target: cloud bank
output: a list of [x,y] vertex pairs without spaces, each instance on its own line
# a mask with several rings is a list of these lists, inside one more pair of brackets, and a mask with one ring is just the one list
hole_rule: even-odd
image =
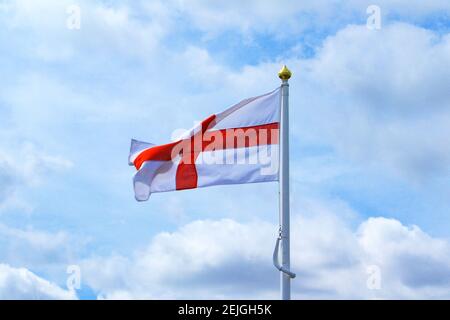
[[[292,268],[297,274],[297,278],[292,282],[293,298],[300,299],[334,298],[371,299],[410,299],[449,298],[448,289],[450,282],[450,244],[445,240],[433,238],[415,226],[405,226],[396,220],[379,217],[366,219],[354,228],[349,221],[329,207],[311,202],[308,215],[294,215],[292,221]],[[229,219],[196,221],[188,224],[171,233],[164,232],[156,235],[146,247],[136,251],[131,257],[116,255],[108,257],[97,257],[85,261],[82,268],[87,282],[98,294],[100,298],[161,298],[174,299],[278,298],[278,273],[272,265],[271,258],[277,227],[262,221],[240,223]],[[375,288],[368,284],[374,275],[372,270],[379,270],[380,286]]]
[[76,299],[76,294],[72,291],[65,290],[50,282],[35,275],[35,274],[24,268],[13,268],[6,264],[0,264],[0,299],[9,299],[13,300],[20,299],[26,300],[37,299],[46,299],[44,300],[56,299],[61,300]]

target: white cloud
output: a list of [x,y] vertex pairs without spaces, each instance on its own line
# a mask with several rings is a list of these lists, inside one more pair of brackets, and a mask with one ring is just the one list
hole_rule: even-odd
[[13,268],[6,264],[0,264],[0,300],[11,299],[42,299],[46,300],[53,299],[62,299],[66,300],[71,299],[76,299],[77,297],[75,293],[71,291],[65,290],[50,282],[37,276],[28,270],[23,268]]
[[[301,1],[276,1],[256,0],[241,2],[237,6],[235,1],[221,1],[207,2],[195,0],[183,1],[175,0],[167,3],[173,10],[182,14],[196,27],[211,37],[219,33],[228,31],[242,33],[248,36],[256,32],[269,33],[276,37],[281,38],[298,34],[313,27],[317,30],[324,29],[341,24],[345,24],[356,17],[363,21],[368,17],[366,10],[368,6],[374,4],[372,1],[363,1],[359,0],[349,1],[332,1],[320,0],[311,2]],[[433,13],[450,13],[450,5],[444,0],[422,1],[418,0],[412,1],[401,0],[391,1],[380,0],[375,4],[381,7],[381,11],[384,16],[392,15],[408,19],[422,19]]]
[[[332,3],[328,1],[315,1],[310,3],[295,1],[276,2],[255,0],[237,3],[232,1],[216,1],[212,3],[194,0],[186,1],[135,1],[99,3],[83,0],[77,1],[76,5],[80,6],[82,22],[80,31],[73,31],[66,29],[67,8],[74,3],[69,0],[54,2],[46,0],[34,1],[24,0],[6,1],[0,12],[4,17],[5,28],[15,31],[28,30],[33,36],[25,47],[22,53],[28,56],[33,52],[33,57],[42,59],[46,62],[71,61],[85,55],[96,64],[104,63],[104,55],[113,56],[117,59],[138,58],[143,62],[158,59],[160,65],[164,60],[157,57],[165,45],[187,30],[199,31],[207,39],[213,35],[229,31],[241,33],[245,40],[251,39],[254,32],[268,34],[272,37],[279,38],[298,36],[312,28],[321,29],[342,27],[357,16],[361,22],[367,18],[366,9],[371,1],[339,1]],[[378,1],[383,13],[409,18],[416,17],[425,17],[433,13],[449,13],[450,7],[445,0],[424,1]]]
[[448,151],[450,114],[447,107],[450,101],[450,95],[446,85],[450,79],[450,69],[442,67],[450,64],[450,39],[448,35],[440,36],[431,31],[406,24],[393,24],[376,31],[369,30],[364,26],[348,26],[326,40],[315,57],[309,60],[293,60],[289,63],[298,71],[298,77],[293,77],[291,89],[293,105],[302,106],[301,113],[294,112],[294,131],[298,138],[309,143],[332,146],[343,157],[368,166],[374,165],[406,178],[415,183],[423,183],[430,179],[449,174],[450,155]]
[[23,268],[32,270],[40,276],[58,283],[65,283],[68,276],[66,272],[69,265],[76,265],[81,258],[80,257],[89,243],[89,239],[85,236],[70,234],[66,231],[59,231],[55,232],[34,228],[30,226],[23,228],[16,228],[0,222],[0,263],[7,264],[13,268]]
[[20,145],[12,145],[4,140],[0,146],[0,209],[18,205],[23,208],[30,208],[27,204],[23,202],[23,197],[18,191],[23,187],[27,188],[32,187],[36,187],[42,183],[42,178],[50,173],[67,170],[73,166],[72,162],[60,156],[52,156],[40,150],[30,143],[23,143]]
[[[100,291],[100,296],[108,298],[124,292],[135,298],[141,298],[200,297],[204,297],[209,288],[204,286],[207,281],[214,287],[222,288],[225,292],[210,292],[212,298],[220,298],[231,294],[240,295],[239,291],[248,286],[250,291],[261,276],[258,266],[261,257],[268,247],[272,246],[270,234],[274,231],[272,226],[263,222],[246,225],[240,224],[232,220],[226,219],[218,221],[196,221],[185,226],[175,233],[162,233],[157,235],[147,248],[138,251],[131,260],[120,256],[115,256],[105,259],[99,257],[86,261],[82,267],[87,283]],[[225,283],[242,273],[248,274],[248,279],[240,279],[239,283]],[[226,268],[232,268],[238,274],[227,274]],[[251,230],[258,230],[253,238]],[[217,280],[212,276],[217,272]],[[95,270],[102,270],[98,274]],[[251,270],[256,271],[253,276]]]
[[405,296],[411,298],[418,298],[427,297],[448,299],[448,295],[450,284],[450,245],[448,241],[431,237],[416,226],[406,227],[394,219],[376,218],[370,218],[359,227],[358,234],[358,241],[364,252],[366,261],[382,267],[383,281],[386,293],[386,298],[394,298],[398,296]]
[[[293,282],[293,298],[392,298],[447,298],[450,285],[450,265],[449,261],[450,245],[447,241],[431,237],[416,226],[408,227],[393,219],[380,218],[369,218],[354,229],[346,219],[354,214],[351,210],[312,202],[305,206],[308,215],[294,215],[292,221],[292,269],[299,275]],[[155,236],[147,247],[134,253],[131,258],[117,255],[107,258],[98,257],[87,260],[82,267],[87,283],[95,289],[102,298],[278,298],[278,275],[271,262],[271,256],[276,235],[276,226],[260,221],[241,223],[227,219],[215,221],[209,220],[192,222],[171,233],[161,233]],[[367,286],[368,275],[367,266],[377,265],[381,272],[381,290],[370,290]]]
[[345,28],[326,40],[315,58],[312,66],[313,76],[331,89],[354,97],[361,108],[375,109],[385,115],[396,114],[409,115],[419,111],[432,112],[443,108],[450,98],[450,94],[445,85],[450,76],[450,70],[441,66],[450,64],[450,36],[439,36],[431,31],[407,24],[394,24],[389,25],[378,31],[372,31],[363,26],[349,26]]
[[27,243],[32,249],[37,250],[54,250],[60,247],[64,243],[68,242],[69,238],[67,234],[63,232],[59,232],[55,234],[51,234],[46,232],[41,231],[32,229],[26,230],[17,229],[8,227],[0,223],[0,234],[1,236],[9,239],[9,241],[15,240],[20,241]]
[[30,227],[19,229],[0,223],[0,261],[5,261],[12,265],[17,265],[29,267],[40,271],[50,266],[55,266],[59,264],[69,263],[76,255],[75,253],[79,250],[83,241],[70,235],[64,231],[53,232],[45,231]]
[[[12,41],[9,50],[12,48],[16,55],[41,60],[45,63],[54,63],[69,62],[80,59],[90,60],[84,63],[89,64],[98,64],[104,61],[105,55],[114,56],[116,60],[127,58],[140,58],[144,60],[149,59],[164,37],[170,32],[172,20],[168,18],[168,9],[164,10],[155,4],[147,5],[140,3],[95,3],[91,1],[81,0],[75,2],[68,0],[64,0],[56,2],[45,0],[36,1],[22,0],[6,1],[0,13],[3,17],[2,27],[9,32],[27,31],[21,36],[22,42]],[[67,21],[70,15],[66,9],[75,4],[80,10],[80,28],[75,30],[67,29]],[[28,37],[28,41],[23,41],[24,37]]]

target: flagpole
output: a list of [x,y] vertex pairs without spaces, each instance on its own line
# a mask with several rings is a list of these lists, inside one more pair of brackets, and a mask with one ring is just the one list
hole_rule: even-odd
[[280,221],[281,255],[280,283],[281,295],[281,300],[290,300],[291,294],[290,282],[292,275],[284,271],[290,271],[290,216],[289,169],[289,85],[288,81],[292,74],[288,68],[285,65],[278,74],[279,78],[282,80],[281,89],[281,108],[280,131],[281,140],[280,145],[280,179],[279,183],[280,187]]

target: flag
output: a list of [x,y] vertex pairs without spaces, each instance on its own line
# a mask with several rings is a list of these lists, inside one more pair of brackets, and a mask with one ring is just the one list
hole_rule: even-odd
[[135,196],[138,201],[146,201],[152,193],[189,189],[218,185],[239,184],[274,181],[278,181],[279,151],[279,133],[281,94],[281,87],[269,93],[244,100],[220,113],[210,116],[174,141],[160,146],[132,139],[129,158],[129,164],[135,167],[137,171],[133,179]]

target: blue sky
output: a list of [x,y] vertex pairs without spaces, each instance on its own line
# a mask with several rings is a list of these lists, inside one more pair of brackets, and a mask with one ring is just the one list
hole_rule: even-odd
[[[313,1],[214,1],[96,1],[0,0],[0,298],[278,298],[278,276],[270,261],[278,224],[277,183],[219,187],[153,195],[147,203],[135,202],[131,182],[134,169],[127,166],[130,138],[159,143],[169,142],[173,130],[187,127],[248,97],[268,92],[279,85],[277,73],[283,63],[295,73],[291,81],[291,106],[292,264],[300,279],[293,282],[293,298],[449,298],[450,280],[450,153],[448,148],[450,133],[450,4],[446,1]],[[79,265],[81,273],[81,290],[67,290],[67,266]],[[377,4],[381,11],[381,28],[373,31],[366,26],[368,5]],[[67,28],[68,7],[75,4],[81,11],[80,29]],[[381,287],[374,290],[367,286],[371,265],[380,271]]]

